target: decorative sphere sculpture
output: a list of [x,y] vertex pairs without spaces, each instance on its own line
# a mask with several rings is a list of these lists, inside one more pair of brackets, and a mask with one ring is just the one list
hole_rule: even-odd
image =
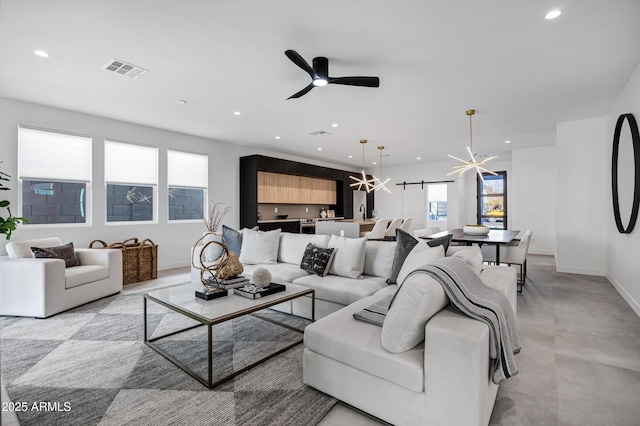
[[268,269],[264,268],[259,268],[254,271],[251,281],[251,283],[257,287],[261,288],[268,287],[271,282],[272,275]]

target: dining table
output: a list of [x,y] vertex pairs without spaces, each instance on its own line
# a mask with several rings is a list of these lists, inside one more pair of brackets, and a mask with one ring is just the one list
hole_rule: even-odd
[[462,229],[452,229],[420,237],[429,240],[444,237],[451,235],[451,242],[463,243],[469,246],[473,244],[477,244],[481,246],[484,244],[489,245],[495,245],[496,249],[496,264],[500,264],[500,247],[512,243],[520,231],[514,230],[505,230],[491,229],[487,235],[473,235],[465,234]]

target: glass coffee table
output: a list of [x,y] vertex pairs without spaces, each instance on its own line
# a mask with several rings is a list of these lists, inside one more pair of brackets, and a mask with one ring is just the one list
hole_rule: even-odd
[[[303,342],[302,337],[290,344],[232,373],[213,381],[213,326],[246,315],[250,315],[302,334],[305,330],[260,315],[255,312],[301,297],[310,296],[312,317],[311,321],[315,321],[315,294],[314,290],[292,284],[286,284],[286,290],[281,292],[255,299],[251,299],[233,294],[233,290],[229,290],[229,295],[208,301],[195,297],[195,290],[201,290],[202,285],[186,284],[153,291],[144,294],[144,343],[158,353],[204,385],[211,389],[231,379],[241,373]],[[202,377],[197,372],[156,344],[159,340],[203,326],[207,327],[208,360],[207,365],[207,377]],[[158,304],[198,322],[198,324],[159,336],[148,338],[148,305],[149,301]]]

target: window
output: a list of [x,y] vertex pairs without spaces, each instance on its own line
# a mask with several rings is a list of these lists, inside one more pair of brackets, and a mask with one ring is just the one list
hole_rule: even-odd
[[108,223],[127,222],[153,222],[156,217],[156,199],[158,175],[158,147],[146,146],[110,140],[105,140],[106,219]]
[[493,229],[507,229],[507,176],[505,171],[493,175],[488,173],[483,173],[484,181],[478,175],[477,180],[478,205],[477,206],[478,224],[482,224]]
[[18,130],[18,175],[21,188],[21,211],[19,215],[30,221],[23,226],[30,226],[40,224],[89,224],[87,209],[91,177],[91,137],[20,126]]
[[168,216],[169,220],[199,220],[203,219],[203,207],[205,203],[205,197],[208,185],[208,156],[204,155],[171,150],[168,150]]

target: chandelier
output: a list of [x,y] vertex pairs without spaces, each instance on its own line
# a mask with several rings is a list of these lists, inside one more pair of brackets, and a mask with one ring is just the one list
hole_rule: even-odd
[[[376,183],[374,187],[374,190],[384,189],[387,193],[391,193],[391,192],[385,185],[390,179],[391,178],[387,178],[383,183],[380,178],[378,178],[373,175],[372,176]],[[378,146],[379,151],[380,155],[379,166],[380,164],[380,176],[382,176],[382,150],[386,147],[382,146]]]
[[362,166],[361,177],[350,176],[351,179],[356,181],[349,186],[353,187],[357,187],[357,190],[362,190],[363,186],[367,193],[368,193],[375,189],[376,185],[379,181],[377,178],[368,179],[365,172],[365,158],[364,147],[367,142],[366,138],[359,141],[362,146]]
[[464,172],[471,169],[475,169],[479,177],[484,181],[482,174],[484,172],[494,175],[498,175],[496,173],[486,169],[483,166],[489,161],[497,157],[498,156],[492,156],[476,162],[476,154],[473,153],[472,140],[472,117],[475,113],[475,110],[471,109],[466,111],[466,115],[469,116],[470,128],[470,143],[467,147],[467,150],[470,156],[470,160],[464,160],[449,154],[448,156],[462,163],[453,167],[455,170],[447,174],[447,176],[458,173],[458,179],[462,176]]

